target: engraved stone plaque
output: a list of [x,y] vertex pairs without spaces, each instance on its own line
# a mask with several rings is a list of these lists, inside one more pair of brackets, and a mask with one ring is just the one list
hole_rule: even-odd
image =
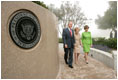
[[52,79],[57,78],[59,70],[59,66],[58,45],[58,33],[57,28],[58,24],[57,17],[51,12],[47,9],[46,9],[41,6],[36,4],[31,1],[2,1],[1,4],[1,78],[4,79]]
[[29,12],[28,12],[23,11],[18,13],[14,16],[12,17],[14,18],[12,18],[10,23],[9,30],[11,37],[15,43],[17,45],[22,48],[28,49],[34,47],[39,41],[41,34],[40,23],[39,25],[38,19],[34,16],[35,15]]

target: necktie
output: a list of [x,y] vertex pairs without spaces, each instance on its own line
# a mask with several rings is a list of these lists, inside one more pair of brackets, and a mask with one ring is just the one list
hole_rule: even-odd
[[70,34],[72,38],[72,30],[70,28]]

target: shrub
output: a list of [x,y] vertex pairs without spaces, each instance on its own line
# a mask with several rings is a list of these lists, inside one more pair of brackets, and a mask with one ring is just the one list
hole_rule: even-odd
[[117,39],[115,38],[111,38],[106,40],[106,44],[109,48],[116,49],[117,49]]
[[63,43],[63,42],[62,38],[59,38],[59,43]]
[[107,39],[103,38],[95,38],[91,39],[93,40],[93,45],[103,45],[104,46],[105,45],[110,48],[115,49],[117,49],[117,39],[115,38],[111,38]]
[[105,45],[105,38],[93,38],[93,44],[98,45],[98,44],[103,45]]

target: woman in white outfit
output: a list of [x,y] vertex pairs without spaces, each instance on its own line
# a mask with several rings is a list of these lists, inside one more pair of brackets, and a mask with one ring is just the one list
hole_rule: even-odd
[[80,48],[81,42],[80,35],[79,31],[81,30],[77,27],[73,30],[75,31],[74,35],[75,39],[74,50],[74,56],[75,64],[78,64],[78,58],[80,54]]

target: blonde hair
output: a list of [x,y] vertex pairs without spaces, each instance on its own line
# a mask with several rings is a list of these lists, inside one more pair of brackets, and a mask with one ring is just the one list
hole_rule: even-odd
[[77,27],[74,29],[75,33],[78,28],[79,31],[79,28]]

